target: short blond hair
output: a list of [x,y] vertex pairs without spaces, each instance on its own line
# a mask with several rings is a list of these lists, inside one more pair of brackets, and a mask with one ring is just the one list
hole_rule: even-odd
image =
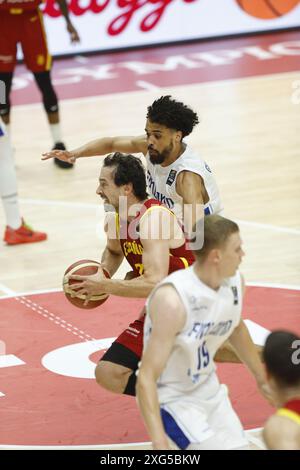
[[198,221],[195,225],[193,231],[196,235],[197,238],[199,231],[204,229],[204,233],[203,244],[201,248],[197,250],[193,250],[195,256],[198,260],[203,261],[207,256],[212,249],[219,248],[224,246],[231,234],[239,232],[239,226],[233,221],[229,219],[223,217],[219,215],[209,215],[204,217],[204,219]]

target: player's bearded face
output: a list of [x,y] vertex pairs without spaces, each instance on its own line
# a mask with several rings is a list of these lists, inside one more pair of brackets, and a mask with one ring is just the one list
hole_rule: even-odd
[[171,140],[170,143],[160,151],[156,149],[151,145],[153,144],[148,145],[148,150],[150,158],[151,163],[154,164],[162,164],[169,156],[172,152],[174,148],[174,144]]

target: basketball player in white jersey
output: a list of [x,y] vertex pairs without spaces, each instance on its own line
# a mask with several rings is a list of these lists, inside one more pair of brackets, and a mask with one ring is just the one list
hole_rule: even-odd
[[44,232],[36,232],[25,223],[21,216],[18,200],[17,189],[17,181],[12,152],[8,136],[7,137],[5,126],[0,116],[0,194],[5,215],[6,221],[6,229],[4,235],[4,242],[9,245],[14,245],[26,243],[32,243],[46,240],[47,236]]
[[260,390],[266,397],[270,398],[269,390],[265,382],[264,370],[254,344],[241,317],[243,283],[238,268],[244,254],[238,226],[233,222],[218,215],[212,215],[204,218],[204,248],[194,251],[196,262],[190,267],[172,274],[163,280],[151,293],[147,303],[147,313],[144,328],[144,349],[137,382],[137,399],[154,449],[170,449],[170,440],[177,448],[190,450],[199,449],[246,449],[248,444],[240,422],[230,403],[226,387],[220,384],[215,372],[214,357],[216,352],[227,339],[254,376]]
[[145,135],[132,137],[107,137],[95,140],[73,151],[62,151],[56,150],[43,154],[42,159],[58,158],[66,162],[73,163],[77,158],[103,155],[117,151],[125,153],[141,153],[146,157],[147,165],[147,182],[150,195],[157,199],[173,211],[179,220],[184,220],[186,231],[190,232],[196,220],[205,214],[220,213],[222,206],[218,189],[214,178],[210,169],[204,160],[182,140],[191,133],[198,121],[198,115],[186,105],[167,96],[163,96],[148,107]]

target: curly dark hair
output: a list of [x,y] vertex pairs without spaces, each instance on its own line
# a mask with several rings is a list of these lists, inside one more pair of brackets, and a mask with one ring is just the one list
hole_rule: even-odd
[[161,97],[153,102],[152,105],[147,108],[147,114],[146,116],[151,122],[163,125],[170,129],[174,129],[182,132],[183,138],[191,133],[193,129],[199,122],[198,116],[193,110],[183,103],[175,100],[169,95]]
[[104,162],[104,167],[116,167],[114,174],[114,183],[119,187],[128,183],[132,183],[134,195],[140,200],[145,200],[148,196],[146,189],[146,179],[144,166],[138,158],[130,154],[124,154],[120,152],[116,152],[105,157]]

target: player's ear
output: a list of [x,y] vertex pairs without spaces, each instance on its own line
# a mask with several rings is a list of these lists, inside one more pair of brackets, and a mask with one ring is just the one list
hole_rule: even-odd
[[218,264],[220,262],[221,258],[221,253],[219,249],[218,248],[214,248],[209,252],[208,257],[213,264]]
[[183,138],[182,133],[181,131],[176,131],[175,138],[176,142],[179,143],[181,142],[182,138]]
[[129,184],[125,184],[123,187],[124,192],[125,196],[127,196],[132,193],[133,193],[133,187],[132,183],[127,183]]

